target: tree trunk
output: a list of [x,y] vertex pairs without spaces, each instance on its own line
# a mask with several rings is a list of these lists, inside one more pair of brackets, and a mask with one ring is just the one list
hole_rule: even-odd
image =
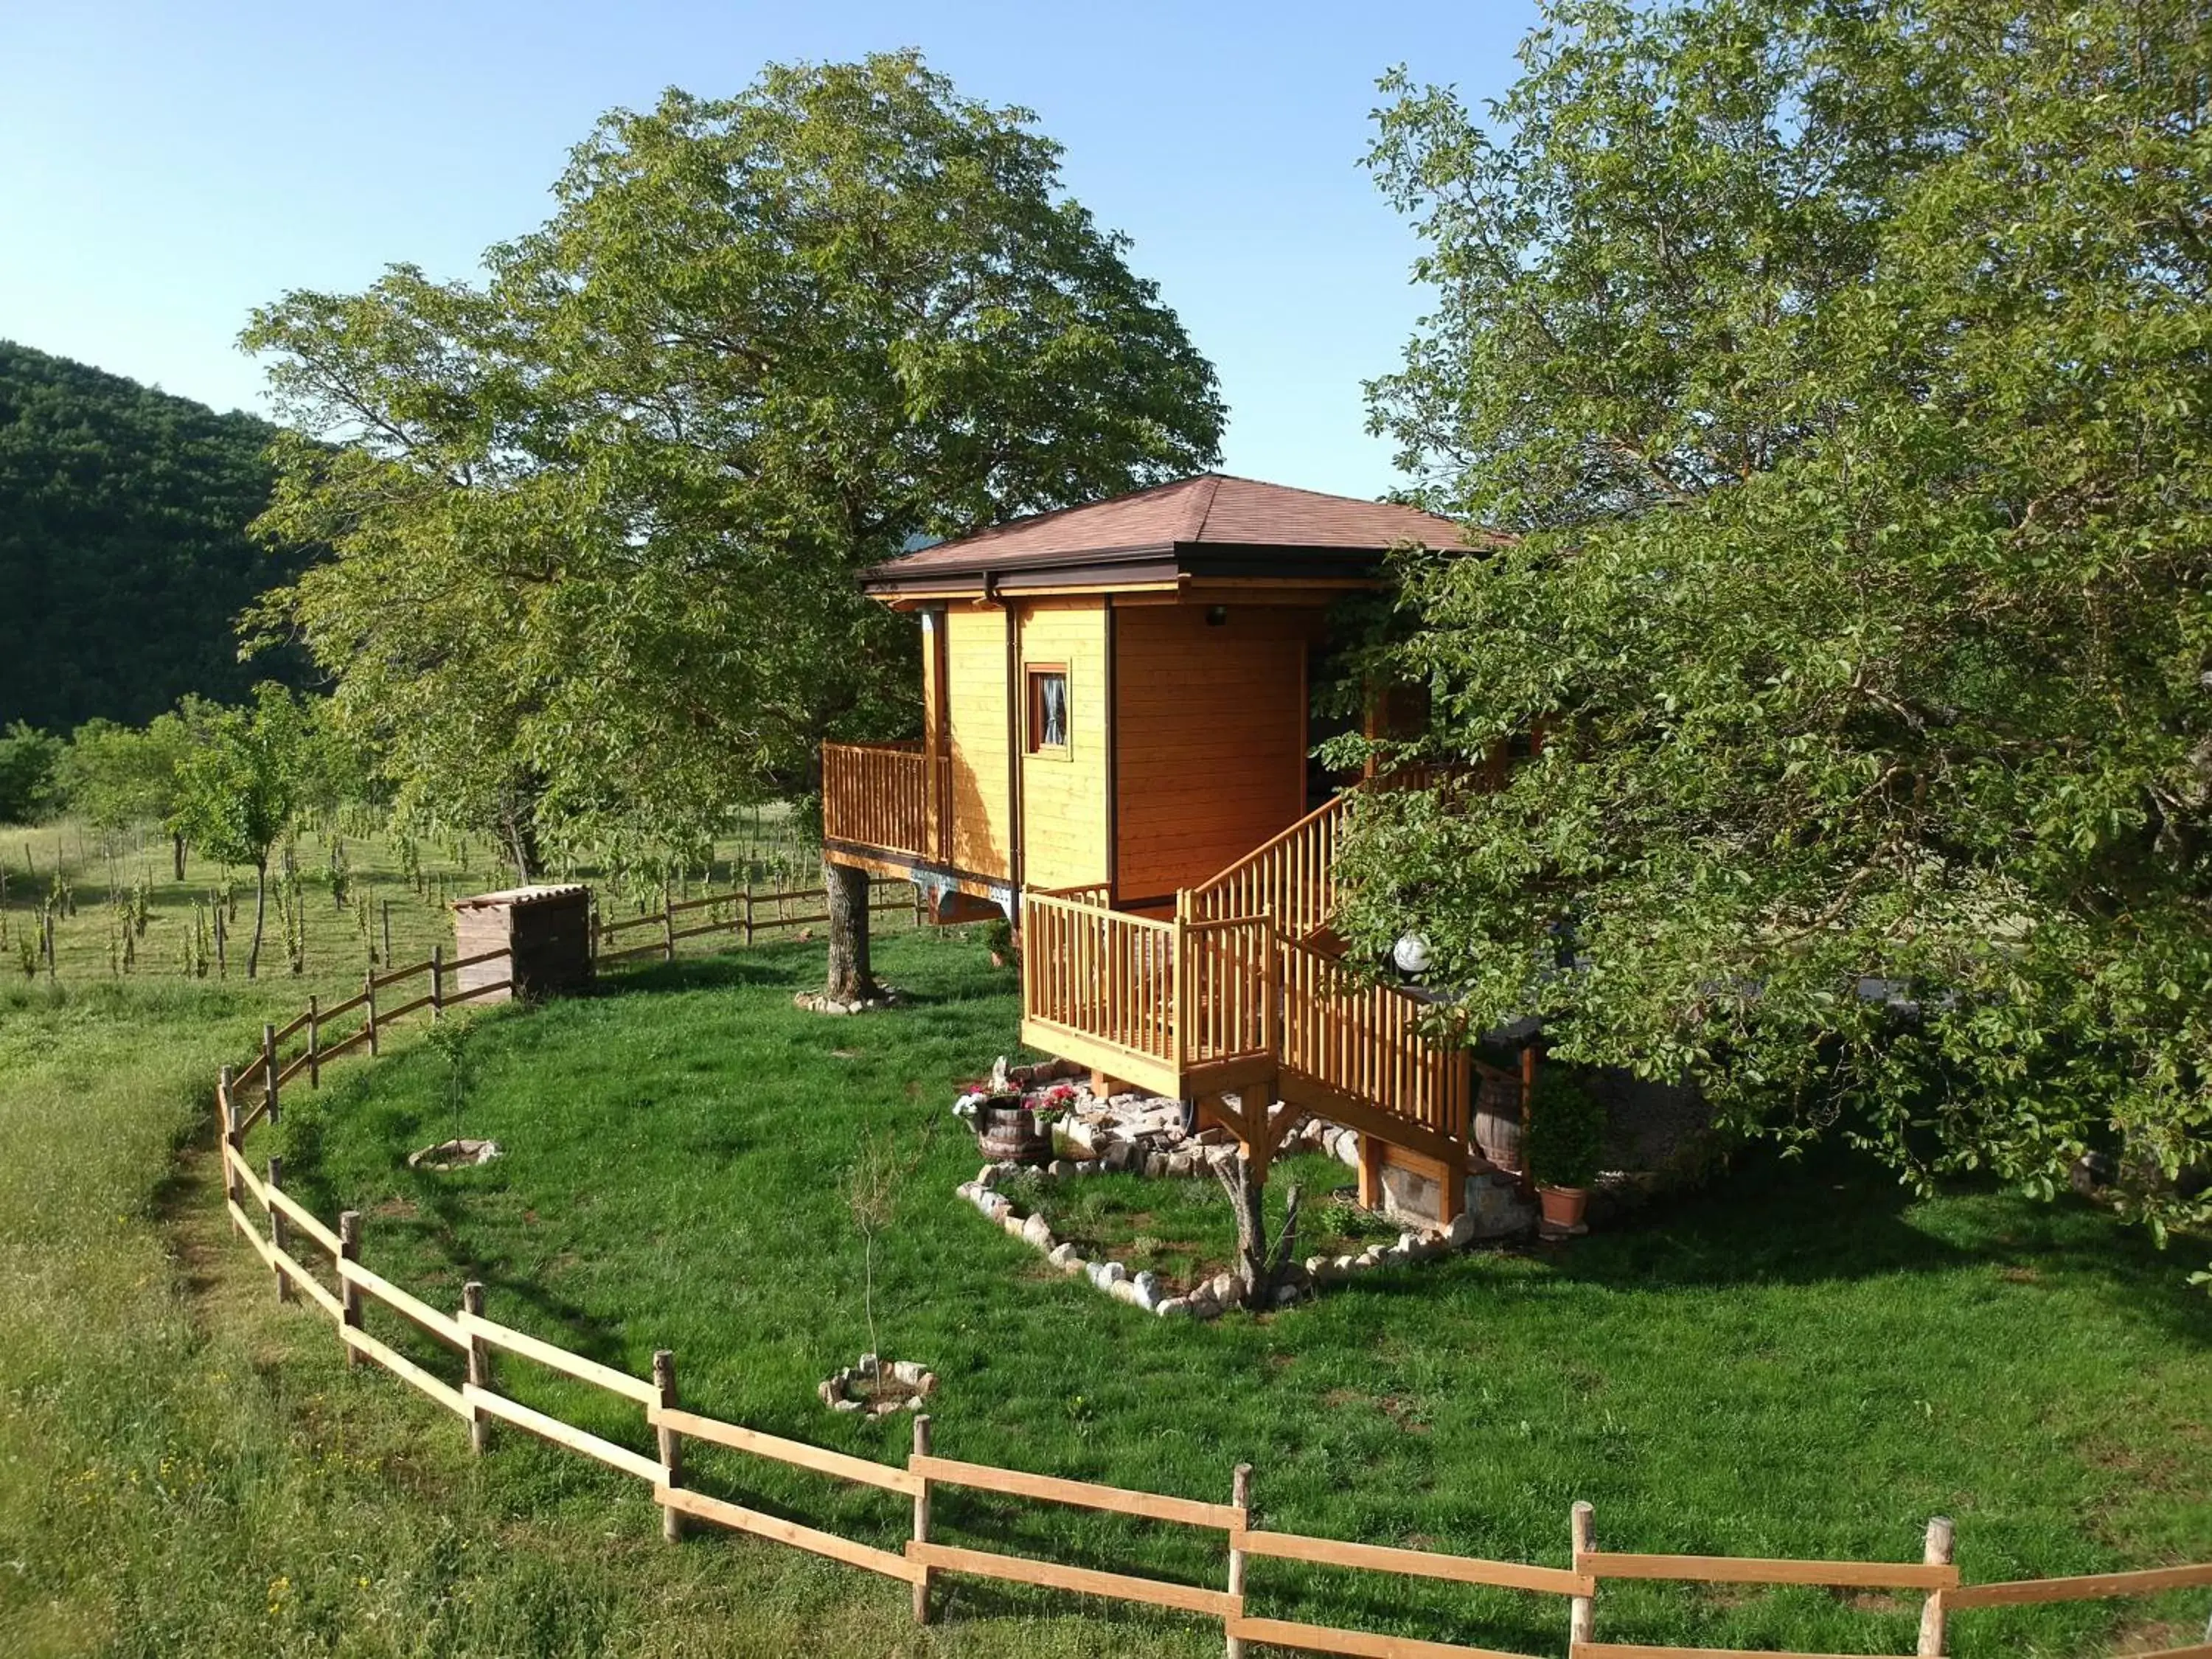
[[1270,1304],[1274,1289],[1287,1272],[1295,1247],[1300,1193],[1295,1183],[1288,1189],[1283,1229],[1272,1254],[1268,1249],[1263,1205],[1266,1176],[1241,1149],[1234,1161],[1216,1171],[1229,1196],[1236,1222],[1237,1236],[1237,1277],[1241,1282],[1243,1304],[1255,1310]]
[[174,878],[180,884],[185,878],[186,843],[185,836],[180,833],[173,833],[172,838]]
[[265,896],[267,860],[265,855],[256,865],[257,882],[254,928],[246,965],[247,977],[252,980],[257,976],[258,956],[263,942],[265,912]]
[[825,857],[823,866],[830,928],[828,973],[825,994],[833,1000],[849,1002],[871,1000],[878,994],[870,961],[870,878],[866,871],[832,863]]

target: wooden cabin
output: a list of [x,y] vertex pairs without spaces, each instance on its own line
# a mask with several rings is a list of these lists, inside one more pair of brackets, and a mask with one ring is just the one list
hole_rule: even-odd
[[920,619],[926,735],[914,744],[824,745],[824,842],[830,860],[916,882],[943,922],[1006,916],[1024,936],[1024,1041],[1113,1079],[1203,1103],[1263,1159],[1273,1145],[1261,1097],[1320,1113],[1377,1137],[1376,1158],[1406,1156],[1441,1177],[1466,1163],[1471,1079],[1464,1051],[1434,1047],[1419,1035],[1422,1005],[1403,991],[1367,985],[1335,960],[1326,924],[1334,907],[1333,848],[1351,781],[1316,772],[1311,688],[1328,648],[1329,607],[1383,580],[1383,556],[1395,545],[1463,546],[1460,526],[1413,509],[1209,473],[1086,506],[1030,517],[900,557],[868,573],[868,592]]

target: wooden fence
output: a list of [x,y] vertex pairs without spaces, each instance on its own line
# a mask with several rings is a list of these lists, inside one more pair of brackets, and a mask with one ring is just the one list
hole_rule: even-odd
[[[916,1620],[932,1618],[932,1589],[940,1574],[979,1577],[1176,1610],[1221,1624],[1230,1659],[1243,1659],[1248,1643],[1377,1659],[1533,1659],[1494,1649],[1279,1620],[1250,1613],[1249,1562],[1260,1558],[1505,1589],[1565,1601],[1569,1659],[1755,1659],[1727,1651],[1597,1640],[1594,1629],[1601,1584],[1608,1581],[1662,1579],[1713,1584],[1806,1585],[1914,1592],[1923,1598],[1916,1659],[1943,1655],[1952,1615],[1984,1607],[2212,1588],[2212,1562],[2068,1578],[1965,1586],[1954,1565],[1952,1522],[1930,1521],[1920,1563],[1871,1563],[1600,1552],[1590,1505],[1573,1506],[1570,1564],[1563,1568],[1328,1539],[1253,1527],[1253,1468],[1234,1469],[1226,1503],[1118,1487],[934,1456],[928,1417],[915,1418],[913,1452],[902,1468],[793,1441],[680,1407],[673,1353],[659,1351],[643,1379],[484,1316],[482,1285],[465,1285],[457,1312],[435,1308],[364,1265],[364,1218],[347,1210],[330,1227],[283,1189],[281,1157],[256,1176],[245,1152],[250,1130],[279,1115],[283,1083],[303,1072],[316,1085],[322,1060],[375,1040],[379,1023],[426,1006],[436,1014],[458,1000],[440,989],[443,975],[463,964],[432,961],[373,977],[361,999],[264,1030],[263,1049],[243,1081],[237,1067],[222,1067],[216,1091],[225,1205],[234,1226],[271,1272],[280,1301],[308,1303],[331,1320],[350,1366],[371,1361],[463,1419],[480,1454],[497,1424],[522,1431],[647,1484],[671,1542],[695,1521],[772,1540],[910,1584]],[[932,1492],[946,1486],[983,1490],[1036,1503],[1088,1508],[1219,1534],[1224,1553],[1218,1586],[1085,1567],[946,1541],[933,1534]],[[684,1447],[693,1440],[912,1499],[912,1528],[896,1553],[710,1495],[687,1480]],[[530,1361],[639,1407],[644,1452],[531,1407],[500,1391],[495,1366],[502,1359]],[[442,1376],[368,1332],[362,1315],[370,1303],[389,1310],[451,1351],[459,1376]],[[380,1013],[374,992],[427,974],[429,993]],[[362,1030],[334,1044],[319,1044],[321,1023],[359,1010],[368,1016]],[[2212,1630],[2205,1641],[2139,1659],[2212,1659]],[[276,1045],[304,1032],[310,1046],[297,1060],[279,1062]],[[1765,1653],[1757,1659],[1825,1659],[1822,1656]]]
[[[757,892],[747,887],[678,900],[665,895],[661,907],[632,917],[609,921],[595,908],[592,919],[592,948],[594,963],[605,964],[653,955],[672,961],[677,944],[690,939],[723,936],[750,945],[759,937],[828,922],[827,891],[820,888]],[[874,913],[917,911],[916,890],[908,882],[886,880],[870,883],[869,909]],[[617,937],[638,929],[653,930],[648,943],[618,945]],[[704,918],[678,927],[678,917],[696,917],[703,911]]]
[[[239,1107],[240,1133],[262,1119],[280,1115],[283,1086],[303,1074],[317,1087],[322,1066],[362,1047],[376,1055],[381,1032],[395,1020],[428,1009],[434,1019],[451,1008],[513,988],[507,977],[461,988],[455,976],[465,969],[506,958],[504,950],[449,958],[439,946],[423,961],[366,973],[360,994],[327,1006],[311,996],[306,1012],[283,1026],[264,1024],[260,1049],[245,1062],[223,1068],[223,1096]],[[592,948],[594,964],[605,965],[647,956],[673,960],[678,941],[714,935],[751,945],[757,939],[828,921],[824,889],[757,891],[749,887],[681,900],[665,898],[660,909],[611,923],[592,914]],[[876,913],[915,910],[908,883],[872,882],[868,908]],[[654,929],[655,938],[647,945],[611,949],[617,934],[641,927]],[[422,981],[418,994],[394,1002],[392,992]],[[676,918],[703,911],[703,923],[678,927]],[[289,1057],[283,1051],[296,1039],[299,1046]]]

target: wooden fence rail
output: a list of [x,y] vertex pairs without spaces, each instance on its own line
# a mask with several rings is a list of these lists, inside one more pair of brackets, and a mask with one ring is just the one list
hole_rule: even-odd
[[[245,1155],[249,1130],[282,1110],[276,1089],[251,1112],[240,1111],[239,1068],[223,1067],[216,1085],[219,1149],[227,1214],[272,1275],[281,1298],[306,1301],[331,1319],[349,1360],[370,1360],[467,1422],[475,1449],[486,1450],[493,1423],[520,1430],[647,1484],[671,1540],[692,1520],[777,1542],[909,1583],[918,1620],[932,1617],[931,1587],[938,1573],[971,1575],[1176,1610],[1220,1623],[1229,1659],[1243,1659],[1248,1643],[1378,1659],[1530,1659],[1495,1649],[1258,1617],[1248,1613],[1249,1561],[1260,1558],[1498,1588],[1568,1600],[1570,1659],[1823,1659],[1820,1656],[1598,1641],[1590,1629],[1604,1582],[1629,1580],[1887,1589],[1925,1593],[1917,1659],[1943,1655],[1951,1616],[1984,1607],[2212,1589],[2212,1562],[2078,1577],[1965,1586],[1951,1561],[1952,1523],[1931,1521],[1921,1563],[1779,1559],[1599,1551],[1588,1504],[1576,1505],[1569,1566],[1491,1560],[1251,1528],[1251,1468],[1234,1471],[1230,1503],[1122,1488],[934,1455],[928,1418],[915,1419],[915,1450],[902,1468],[766,1433],[678,1406],[673,1354],[658,1352],[648,1380],[484,1316],[481,1285],[465,1285],[459,1311],[435,1308],[362,1263],[362,1216],[349,1210],[331,1228],[283,1189],[280,1158],[257,1176]],[[1030,1502],[1070,1505],[1220,1533],[1225,1550],[1224,1589],[1005,1553],[932,1537],[931,1492],[939,1485],[974,1488]],[[701,1492],[687,1481],[684,1452],[688,1439],[913,1499],[911,1535],[894,1552]],[[514,1399],[495,1386],[494,1356],[533,1362],[638,1407],[656,1449],[647,1454]],[[364,1303],[378,1304],[462,1357],[465,1377],[457,1384],[362,1328]],[[329,1284],[293,1252],[298,1240],[330,1258]],[[2142,1659],[2212,1659],[2211,1639]],[[276,1076],[273,1025],[252,1067]],[[286,1030],[314,1035],[325,1015],[312,1010]]]

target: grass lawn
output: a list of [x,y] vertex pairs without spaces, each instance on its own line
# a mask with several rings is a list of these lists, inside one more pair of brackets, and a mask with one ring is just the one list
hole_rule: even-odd
[[[952,1194],[981,1160],[948,1109],[953,1084],[1014,1046],[1014,988],[963,936],[904,933],[881,943],[879,968],[917,1000],[898,1012],[837,1020],[793,1010],[790,994],[819,976],[819,946],[782,945],[618,975],[601,997],[481,1017],[467,1041],[459,1127],[507,1148],[499,1163],[453,1175],[410,1174],[403,1154],[453,1131],[452,1073],[422,1046],[292,1097],[277,1138],[293,1184],[326,1217],[349,1205],[367,1212],[368,1264],[447,1306],[469,1277],[487,1282],[491,1314],[642,1375],[654,1347],[673,1348],[687,1404],[732,1419],[887,1460],[902,1455],[908,1426],[826,1414],[813,1384],[866,1346],[860,1243],[836,1188],[863,1137],[890,1135],[913,1162],[892,1233],[877,1249],[875,1303],[884,1351],[937,1370],[936,1448],[945,1455],[1204,1498],[1226,1498],[1231,1466],[1250,1460],[1265,1526],[1562,1564],[1572,1500],[1594,1502],[1601,1544],[1627,1550],[1914,1559],[1929,1514],[1954,1515],[1970,1581],[2212,1557],[2212,1302],[2184,1285],[2184,1267],[2086,1208],[1971,1192],[1913,1203],[1877,1172],[1842,1158],[1790,1165],[1752,1159],[1728,1182],[1628,1230],[1536,1253],[1480,1255],[1376,1273],[1297,1310],[1198,1325],[1147,1317],[1054,1273]],[[1218,1627],[955,1579],[947,1624],[923,1635],[902,1630],[904,1589],[736,1540],[662,1551],[639,1487],[514,1434],[471,1465],[458,1424],[387,1378],[337,1369],[327,1329],[307,1313],[256,1316],[277,1346],[260,1386],[340,1445],[346,1501],[413,1528],[529,1539],[529,1583],[431,1551],[419,1571],[558,1620],[507,1651],[579,1651],[568,1620],[615,1650],[688,1651],[676,1633],[773,1632],[788,1647],[843,1651],[1213,1652]],[[1878,1596],[1621,1585],[1600,1604],[1600,1633],[1613,1639],[1892,1654],[1912,1646],[1913,1607]],[[1358,1577],[1270,1560],[1254,1564],[1254,1611],[1554,1654],[1564,1647],[1565,1607],[1549,1598]],[[1135,1522],[945,1494],[937,1522],[951,1540],[1215,1583],[1218,1547]],[[2193,1638],[2206,1613],[2202,1594],[2117,1608],[2089,1604],[1960,1614],[1956,1655],[2069,1656]],[[702,1451],[700,1484],[880,1544],[904,1535],[902,1502]],[[282,1615],[340,1647],[356,1633],[354,1566],[326,1548],[290,1573]],[[644,1449],[635,1411],[514,1360],[501,1363],[517,1395]],[[1145,1229],[1159,1250],[1208,1248],[1181,1213]],[[490,1641],[441,1591],[447,1652]],[[242,1247],[222,1244],[221,1276],[255,1287]]]

